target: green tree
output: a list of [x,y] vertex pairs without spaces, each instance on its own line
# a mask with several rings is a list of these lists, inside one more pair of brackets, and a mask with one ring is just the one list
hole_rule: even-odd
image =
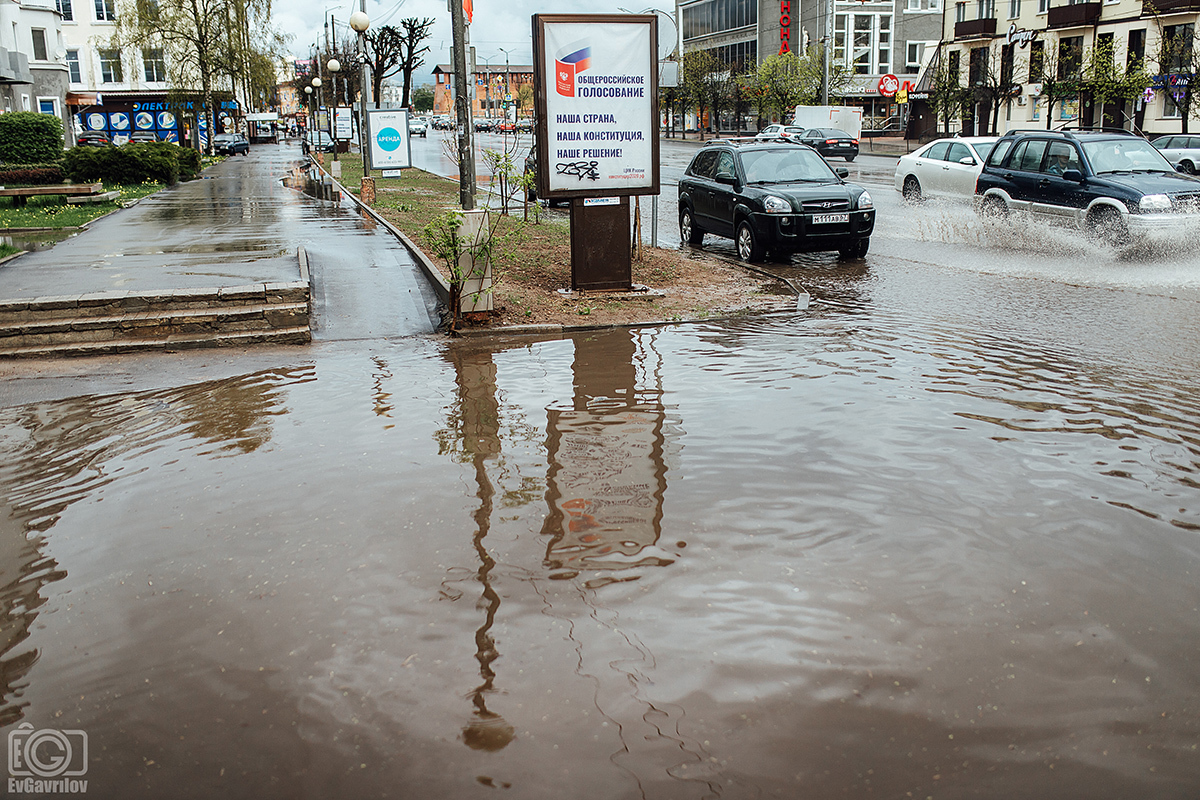
[[1121,103],[1135,100],[1151,85],[1151,80],[1145,68],[1144,59],[1133,59],[1122,70],[1116,63],[1112,39],[1098,39],[1088,52],[1082,71],[1081,88],[1090,94],[1094,103],[1099,106],[1099,121],[1103,126],[1105,105],[1112,103]]
[[430,111],[434,108],[435,100],[435,95],[433,90],[426,86],[417,86],[412,91],[412,106],[415,111],[424,113]]
[[1197,45],[1194,24],[1163,25],[1159,19],[1160,39],[1156,61],[1163,91],[1168,92],[1180,111],[1182,130],[1185,134],[1189,132],[1189,120],[1199,105],[1193,102],[1194,94],[1193,84],[1200,69],[1200,49]]

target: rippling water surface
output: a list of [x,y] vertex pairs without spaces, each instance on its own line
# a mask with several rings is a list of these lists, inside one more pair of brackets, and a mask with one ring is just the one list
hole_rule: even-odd
[[552,341],[343,343],[283,352],[278,366],[176,385],[7,404],[1,409],[3,719],[90,735],[89,795],[204,797],[520,797],[524,798],[979,797],[1195,798],[1200,788],[1200,417],[1196,301],[1141,290],[1032,285],[1016,276],[956,275],[915,264],[874,275],[848,266],[809,276],[817,301],[806,315],[691,327],[605,332]]

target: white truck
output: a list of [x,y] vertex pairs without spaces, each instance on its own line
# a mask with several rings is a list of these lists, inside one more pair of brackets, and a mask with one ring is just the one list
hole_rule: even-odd
[[796,107],[792,124],[798,126],[808,128],[834,128],[845,131],[857,139],[860,138],[862,123],[862,109],[857,107],[835,106],[811,106],[801,105]]

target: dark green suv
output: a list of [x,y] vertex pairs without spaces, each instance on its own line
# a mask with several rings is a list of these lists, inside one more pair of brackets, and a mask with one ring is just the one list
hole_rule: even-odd
[[1126,131],[1037,131],[1010,131],[997,141],[976,182],[976,204],[982,214],[1003,217],[1011,210],[1028,212],[1033,218],[1083,229],[1117,247],[1154,233],[1183,234],[1200,226],[1200,179],[1177,171],[1149,141]]
[[867,253],[876,215],[870,196],[864,188],[844,181],[847,170],[831,168],[818,152],[807,146],[788,142],[767,142],[751,140],[716,140],[698,151],[677,186],[681,239],[697,246],[707,233],[735,240],[740,258],[746,261],[760,261],[768,250],[787,252],[838,251],[842,257],[860,258]]

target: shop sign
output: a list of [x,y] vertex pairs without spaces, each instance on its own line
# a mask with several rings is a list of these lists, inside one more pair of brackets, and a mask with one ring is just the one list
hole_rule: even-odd
[[780,44],[779,55],[791,51],[790,42],[791,19],[790,8],[790,0],[780,0],[780,14],[779,18],[780,32]]

